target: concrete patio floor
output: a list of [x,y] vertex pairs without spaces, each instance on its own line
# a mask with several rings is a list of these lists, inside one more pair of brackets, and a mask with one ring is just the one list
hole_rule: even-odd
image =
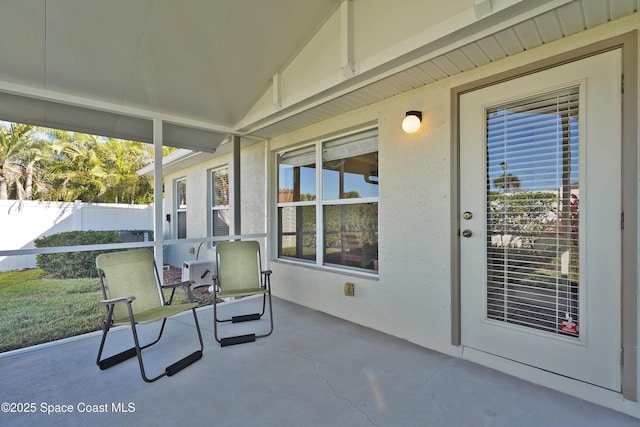
[[[0,426],[60,425],[65,426],[250,426],[518,426],[639,426],[639,419],[524,381],[473,363],[434,352],[401,340],[283,300],[274,299],[274,334],[257,342],[221,348],[213,339],[212,310],[209,306],[198,311],[205,346],[203,358],[174,376],[148,384],[141,379],[136,359],[131,359],[102,372],[94,363],[100,339],[97,334],[0,356],[1,392]],[[170,319],[162,341],[146,351],[147,373],[151,375],[196,349],[197,343],[191,316],[180,316]],[[113,341],[107,341],[107,352],[117,352],[130,343],[129,329],[115,331]],[[224,326],[228,328],[267,327],[264,321]],[[224,306],[227,311],[237,310],[255,300]],[[30,413],[10,413],[3,402],[14,403],[9,409],[34,410]],[[142,334],[149,336],[150,326]]]

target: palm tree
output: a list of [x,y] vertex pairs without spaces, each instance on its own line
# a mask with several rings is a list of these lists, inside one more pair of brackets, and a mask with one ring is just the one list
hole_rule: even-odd
[[49,162],[51,158],[50,153],[50,142],[46,140],[46,130],[36,127],[34,127],[26,133],[27,142],[20,151],[17,156],[23,170],[24,182],[24,199],[28,200],[32,200],[34,196],[34,185],[38,194],[46,194],[49,190],[47,184],[40,178],[41,172],[46,168],[40,168],[36,169],[36,164],[43,164]]
[[115,203],[150,203],[153,199],[153,191],[150,178],[137,175],[137,171],[153,161],[152,149],[150,145],[141,143],[57,130],[54,136],[60,141],[52,146],[59,157],[51,169],[54,180],[52,193],[58,200]]
[[59,159],[53,167],[53,176],[54,182],[52,192],[55,199],[68,201],[79,200],[90,202],[98,202],[108,189],[105,179],[106,173],[102,167],[102,163],[97,154],[98,146],[97,137],[85,134],[80,134],[64,131],[55,131],[59,141],[51,146]]
[[153,147],[139,142],[131,142],[56,129],[48,129],[27,125],[14,123],[4,127],[0,125],[0,199],[7,199],[12,196],[21,201],[35,198],[53,200],[123,203],[150,203],[153,199],[153,190],[151,178],[140,176],[136,172],[153,161]]
[[499,176],[494,179],[493,183],[494,187],[495,187],[506,192],[516,191],[521,188],[521,180],[516,176],[510,173],[505,173]]
[[24,198],[24,190],[20,180],[22,174],[22,170],[18,161],[21,150],[28,144],[28,140],[25,136],[32,126],[12,123],[7,127],[0,127],[0,200],[7,200],[9,193],[8,191],[10,183],[14,185],[17,198],[21,200]]
[[152,187],[149,179],[138,175],[137,171],[151,162],[153,158],[152,152],[148,149],[150,145],[137,142],[127,142],[110,138],[100,145],[98,154],[103,162],[103,168],[107,171],[105,176],[110,188],[107,194],[109,201],[117,203],[132,203],[140,202],[145,203],[150,202],[149,197],[152,193]]

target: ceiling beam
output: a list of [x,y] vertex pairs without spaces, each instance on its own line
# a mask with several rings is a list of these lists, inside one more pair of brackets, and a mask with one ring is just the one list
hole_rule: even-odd
[[168,123],[220,133],[229,134],[242,134],[231,127],[210,122],[206,122],[144,109],[87,98],[54,91],[26,86],[3,81],[0,81],[0,92],[20,96],[27,98],[63,104],[97,111],[101,111],[120,115],[151,120],[161,120]]

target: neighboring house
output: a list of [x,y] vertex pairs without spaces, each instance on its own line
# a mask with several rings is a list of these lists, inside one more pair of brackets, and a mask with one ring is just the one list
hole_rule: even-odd
[[[82,61],[72,62],[79,70],[64,68],[64,58],[90,54],[81,45],[49,40],[42,52],[29,45],[23,48],[49,67],[20,62],[0,66],[0,119],[31,121],[98,131],[183,148],[163,161],[164,202],[156,201],[156,249],[165,249],[171,263],[197,256],[212,257],[211,237],[217,232],[260,236],[276,296],[405,339],[436,351],[477,362],[504,372],[640,417],[638,398],[638,289],[637,32],[640,27],[637,1],[543,0],[452,0],[445,2],[362,0],[272,1],[283,6],[275,17],[269,1],[256,2],[250,23],[219,45],[225,22],[246,23],[241,15],[216,16],[215,2],[201,2],[192,15],[167,3],[136,11],[129,33],[137,42],[116,40],[91,38],[103,54],[118,52],[112,80],[82,80],[96,71]],[[561,229],[542,248],[491,244],[492,221],[487,204],[496,176],[518,175],[504,190],[553,191],[579,182],[580,206],[578,237],[566,239]],[[104,9],[118,16],[124,11],[103,1],[99,11],[80,10],[80,26]],[[400,125],[412,110],[422,117],[419,130],[410,135]],[[245,61],[225,75],[217,74],[220,64],[236,59],[238,52],[246,53]],[[296,34],[284,37],[278,21],[299,23]],[[0,30],[23,15],[0,13]],[[355,296],[345,296],[345,282],[354,283]],[[40,102],[58,115],[40,114]],[[0,48],[3,57],[21,58]],[[48,1],[45,16],[56,7]]]

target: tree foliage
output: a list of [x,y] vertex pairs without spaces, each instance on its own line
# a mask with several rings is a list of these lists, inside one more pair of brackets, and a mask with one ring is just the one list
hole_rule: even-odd
[[520,190],[522,186],[521,181],[518,177],[510,173],[505,173],[499,176],[494,179],[493,184],[497,189],[502,190],[508,192]]
[[29,126],[12,123],[10,126],[0,128],[0,200],[7,200],[11,190],[18,198],[24,198],[24,185],[20,179],[23,173],[23,169],[21,163],[21,153],[28,149],[29,141],[28,134],[30,130]]
[[557,210],[558,199],[556,194],[552,192],[524,192],[509,194],[494,192],[488,193],[488,213],[491,220],[491,230],[502,235],[514,235],[519,236],[521,244],[525,247],[533,247],[538,237],[552,225],[556,219],[554,214]]
[[7,126],[0,126],[0,199],[73,201],[80,200],[87,202],[144,204],[153,202],[153,188],[151,178],[137,175],[137,171],[153,161],[153,147],[148,144],[101,137],[69,131],[47,129],[34,126],[13,123]]

